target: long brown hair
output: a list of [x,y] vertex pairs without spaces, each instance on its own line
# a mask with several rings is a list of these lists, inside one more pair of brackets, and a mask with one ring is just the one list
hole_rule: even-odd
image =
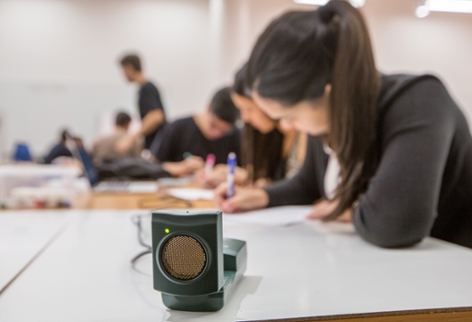
[[[284,178],[285,170],[283,156],[283,149],[284,135],[275,127],[270,133],[262,133],[249,124],[245,124],[243,130],[241,156],[242,166],[247,170],[248,176],[247,183],[253,183],[260,179],[268,179],[274,181]],[[251,100],[251,98],[244,86],[244,78],[247,66],[246,63],[235,75],[232,91],[236,94]]]
[[276,128],[268,133],[262,133],[249,124],[245,124],[243,131],[241,155],[242,155],[242,166],[248,171],[248,183],[253,183],[260,179],[267,179],[274,181],[282,179],[285,175],[285,171],[283,155],[283,147],[284,135]]
[[329,114],[330,130],[325,139],[336,153],[341,167],[340,175],[341,182],[336,191],[338,206],[325,220],[334,219],[352,205],[367,188],[368,182],[374,171],[374,147],[376,135],[376,106],[380,88],[380,78],[375,66],[371,43],[366,25],[360,12],[346,1],[332,0],[316,11],[288,12],[272,22],[259,38],[251,54],[246,75],[246,84],[263,97],[275,99],[288,108],[302,101],[314,100],[324,95],[326,84],[332,84],[329,100]]

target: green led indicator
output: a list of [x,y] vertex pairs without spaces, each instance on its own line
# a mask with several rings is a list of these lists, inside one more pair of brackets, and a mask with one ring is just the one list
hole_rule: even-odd
[[170,233],[170,230],[167,228],[164,230],[166,234]]

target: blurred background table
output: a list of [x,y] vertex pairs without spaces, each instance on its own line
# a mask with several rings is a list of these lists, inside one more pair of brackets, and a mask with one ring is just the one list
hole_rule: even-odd
[[151,194],[140,194],[118,193],[92,193],[79,195],[74,202],[74,209],[120,209],[124,210],[129,209],[157,209],[173,207],[184,208],[215,208],[213,201],[205,200],[190,201],[188,202],[175,200],[177,198],[167,198],[165,191],[161,191]]

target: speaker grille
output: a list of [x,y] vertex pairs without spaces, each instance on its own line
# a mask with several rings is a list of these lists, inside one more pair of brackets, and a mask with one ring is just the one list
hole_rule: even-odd
[[197,240],[190,236],[179,235],[171,238],[166,242],[162,249],[162,262],[168,274],[177,279],[184,280],[194,279],[200,275],[205,267],[207,259],[205,251],[202,244]]

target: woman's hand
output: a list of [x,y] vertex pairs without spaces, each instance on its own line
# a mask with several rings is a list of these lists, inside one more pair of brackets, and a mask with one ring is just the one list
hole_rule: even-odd
[[[323,200],[315,204],[312,211],[306,218],[311,219],[322,219],[332,213],[337,206],[339,202],[335,200],[333,201]],[[345,210],[342,215],[336,218],[336,221],[347,222],[351,222],[352,214],[352,208],[348,208],[350,209]]]
[[215,188],[215,204],[225,213],[234,213],[256,209],[262,208],[266,207],[269,203],[269,197],[266,191],[262,189],[258,188],[240,188],[236,187],[234,197],[227,199],[226,198],[228,187],[228,183],[224,183]]

